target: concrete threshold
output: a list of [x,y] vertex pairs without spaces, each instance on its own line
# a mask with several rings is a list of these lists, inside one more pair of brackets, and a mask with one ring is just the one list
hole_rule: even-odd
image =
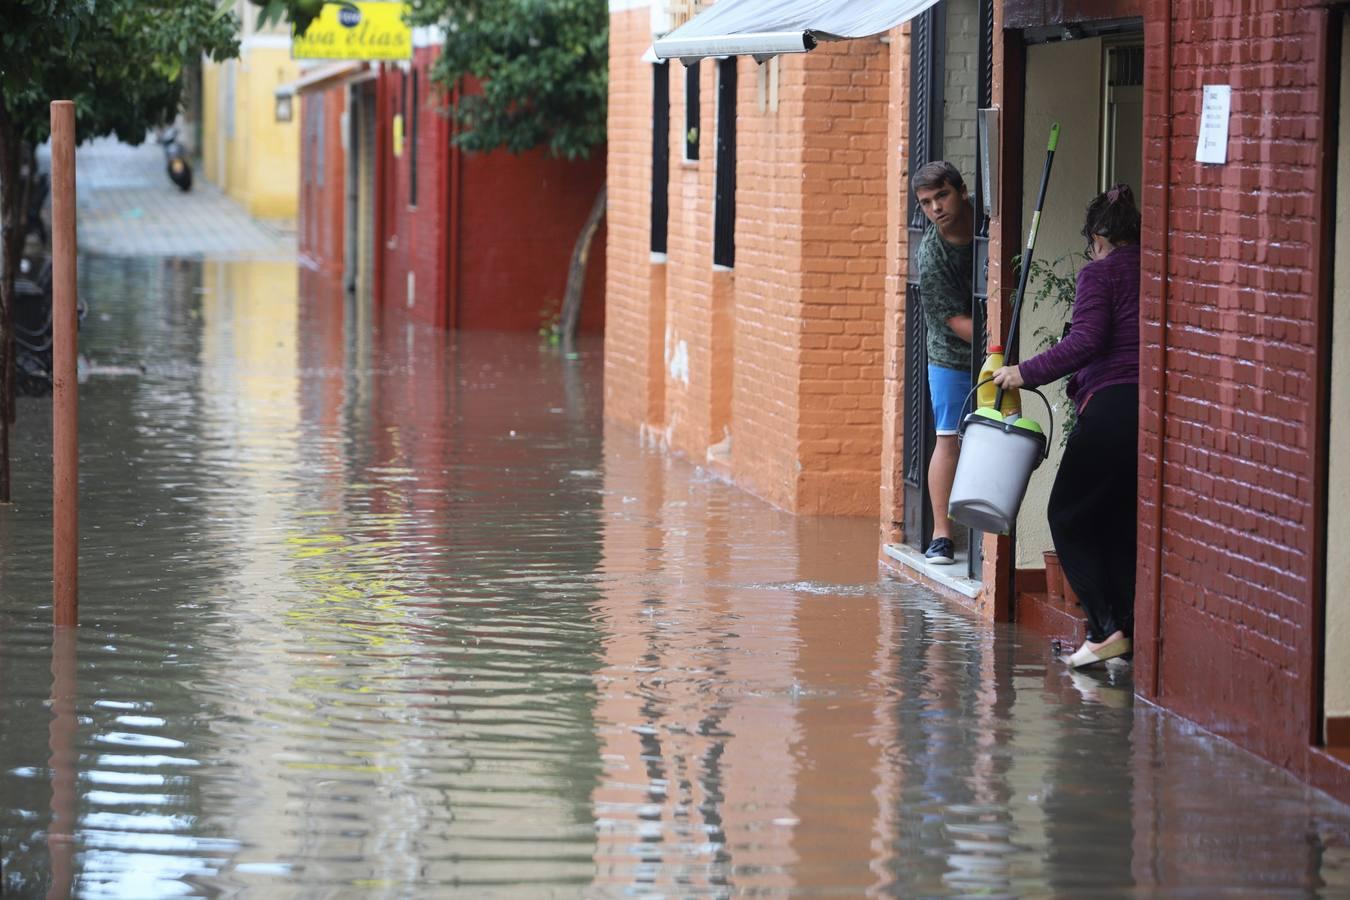
[[909,570],[920,577],[915,580],[928,581],[973,600],[978,597],[982,588],[981,582],[968,577],[956,575],[955,572],[966,570],[966,551],[959,552],[954,563],[950,565],[936,565],[928,562],[921,552],[907,545],[884,544],[882,548],[885,556],[899,564],[902,569]]

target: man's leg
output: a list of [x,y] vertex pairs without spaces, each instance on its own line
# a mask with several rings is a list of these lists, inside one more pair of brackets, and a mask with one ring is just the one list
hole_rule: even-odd
[[971,388],[969,372],[941,367],[929,364],[929,393],[932,400],[936,438],[934,450],[928,468],[928,484],[934,524],[933,539],[925,553],[926,558],[932,563],[949,564],[956,560],[947,511],[959,454],[958,433],[963,405]]
[[928,470],[928,485],[933,514],[933,538],[951,538],[951,525],[948,516],[948,507],[951,490],[957,466],[959,451],[957,437],[953,435],[938,435]]

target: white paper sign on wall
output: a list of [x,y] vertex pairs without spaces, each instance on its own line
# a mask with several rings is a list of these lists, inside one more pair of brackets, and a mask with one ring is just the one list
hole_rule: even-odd
[[1203,99],[1196,156],[1196,162],[1226,164],[1231,102],[1231,85],[1204,85],[1203,90]]

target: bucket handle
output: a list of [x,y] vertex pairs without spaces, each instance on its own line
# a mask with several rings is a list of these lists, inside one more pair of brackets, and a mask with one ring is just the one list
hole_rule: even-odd
[[[1048,425],[1047,439],[1042,455],[1042,459],[1048,459],[1049,451],[1053,441],[1053,410],[1044,394],[1035,388],[1024,386],[1018,388],[1019,392],[1028,391],[1037,395],[1045,406],[1047,411]],[[960,436],[964,437],[964,420],[966,413],[966,406],[979,388],[985,384],[993,382],[993,377],[982,380],[973,386],[964,399],[960,411],[960,418],[962,422]]]

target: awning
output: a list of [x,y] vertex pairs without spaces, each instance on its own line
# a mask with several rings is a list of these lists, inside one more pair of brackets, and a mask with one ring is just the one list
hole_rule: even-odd
[[369,69],[368,63],[361,61],[344,61],[326,64],[303,70],[301,76],[295,80],[278,86],[273,93],[278,97],[292,96],[312,91],[326,89],[340,83],[352,80]]
[[703,57],[749,55],[761,62],[778,54],[807,52],[820,40],[843,40],[877,35],[905,22],[934,5],[938,0],[719,0],[715,4],[653,44],[654,55],[661,59],[678,58],[688,63]]

